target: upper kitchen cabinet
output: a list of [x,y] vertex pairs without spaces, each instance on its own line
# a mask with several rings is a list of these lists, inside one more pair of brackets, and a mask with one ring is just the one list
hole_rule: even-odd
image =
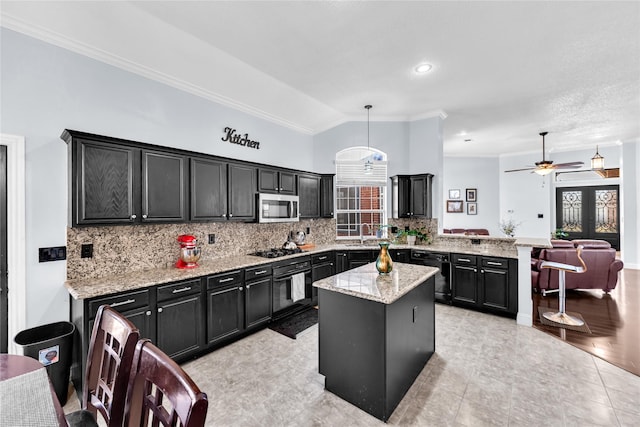
[[300,211],[300,218],[319,218],[321,215],[321,178],[317,175],[306,175],[300,174],[298,177],[298,191]]
[[419,174],[417,175],[399,175],[391,177],[392,191],[392,218],[411,218],[413,217],[432,218],[432,174]]
[[320,182],[320,217],[325,218],[333,218],[334,214],[334,174],[328,175],[321,175]]
[[191,158],[190,168],[191,174],[191,209],[190,219],[193,221],[206,221],[225,220],[228,214],[227,191],[227,163],[220,161],[201,158]]
[[126,141],[73,131],[65,130],[62,135],[69,148],[70,172],[70,225],[117,224],[151,222],[181,222],[187,220],[187,165],[185,156],[138,148],[135,144],[127,144]]
[[258,191],[266,193],[275,193],[292,195],[296,195],[296,174],[291,172],[274,169],[260,168],[258,171]]
[[256,217],[256,192],[257,188],[256,179],[256,168],[248,165],[232,163],[229,163],[228,168],[228,219],[248,222],[255,221]]

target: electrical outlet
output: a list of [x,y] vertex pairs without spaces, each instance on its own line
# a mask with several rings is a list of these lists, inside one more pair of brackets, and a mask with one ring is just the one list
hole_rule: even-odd
[[472,237],[471,242],[471,244],[475,245],[479,245],[481,243],[480,239],[473,239]]
[[55,247],[39,248],[39,262],[46,262],[62,260],[66,260],[66,249],[65,245],[60,247]]
[[543,218],[544,217],[542,213],[539,213],[538,216],[538,218]]
[[92,258],[93,256],[93,244],[82,244],[81,247],[81,258]]
[[308,236],[311,232],[311,231],[310,227],[306,227],[306,233]]
[[216,242],[216,238],[215,234],[208,234],[208,244],[214,244]]

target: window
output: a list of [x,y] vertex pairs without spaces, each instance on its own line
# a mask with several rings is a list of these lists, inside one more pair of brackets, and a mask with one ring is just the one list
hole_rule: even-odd
[[[364,237],[375,237],[380,225],[386,224],[387,216],[386,210],[387,178],[387,169],[386,154],[378,150],[364,147],[353,147],[341,151],[336,154],[336,239],[348,239],[359,238],[362,232]],[[370,173],[365,173],[364,163],[368,161],[372,162],[372,167]],[[383,237],[386,237],[386,229],[383,229]]]

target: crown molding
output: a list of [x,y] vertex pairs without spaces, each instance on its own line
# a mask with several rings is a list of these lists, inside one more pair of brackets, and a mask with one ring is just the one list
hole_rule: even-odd
[[9,29],[93,59],[152,80],[162,83],[180,90],[228,107],[311,136],[314,132],[312,128],[306,127],[274,115],[259,109],[205,89],[201,87],[135,62],[126,59],[103,50],[36,25],[31,24],[5,13],[0,14],[0,25]]

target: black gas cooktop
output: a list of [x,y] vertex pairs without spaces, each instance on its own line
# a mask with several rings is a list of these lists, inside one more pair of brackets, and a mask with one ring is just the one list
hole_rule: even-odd
[[252,254],[253,255],[268,258],[275,258],[305,252],[299,248],[294,249],[274,248],[258,251]]

